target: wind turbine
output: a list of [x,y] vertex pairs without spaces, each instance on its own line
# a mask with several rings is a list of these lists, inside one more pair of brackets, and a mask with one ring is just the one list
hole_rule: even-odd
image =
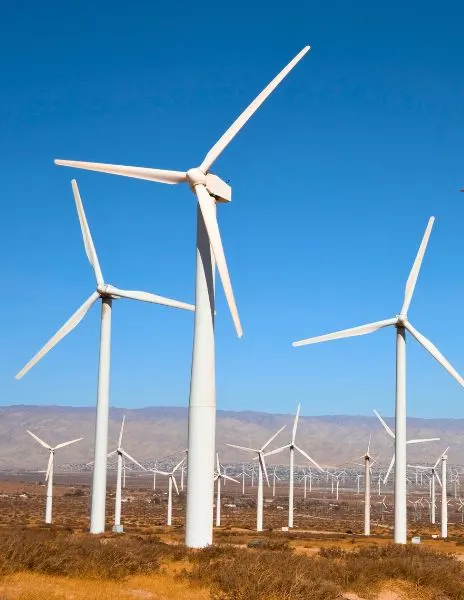
[[[369,440],[366,452],[361,456],[357,459],[364,458],[364,476],[365,486],[364,511],[364,536],[370,536],[370,520],[371,498],[370,483],[371,473],[372,459],[372,455],[370,454],[371,436],[369,436]],[[358,495],[359,493],[359,478],[358,480]]]
[[115,512],[113,532],[119,533],[123,533],[123,527],[121,523],[121,515],[122,477],[123,463],[124,459],[127,459],[138,466],[144,471],[148,470],[126,452],[122,447],[122,439],[126,416],[124,414],[122,422],[119,436],[117,449],[109,453],[106,457],[110,457],[116,454],[117,456],[117,476],[115,500]]
[[410,333],[446,370],[453,377],[464,387],[463,379],[435,346],[416,329],[408,320],[408,311],[434,221],[434,217],[430,217],[429,221],[418,252],[406,284],[405,293],[402,307],[399,314],[392,318],[316,337],[294,342],[293,346],[300,346],[349,337],[368,334],[389,326],[396,327],[396,369],[395,452],[396,459],[395,480],[395,512],[394,541],[404,545],[407,540],[406,442],[406,330]]
[[270,486],[269,480],[264,458],[265,456],[264,451],[273,440],[282,432],[286,425],[285,425],[272,435],[260,449],[251,448],[232,444],[227,444],[228,446],[249,452],[256,453],[258,462],[258,479],[257,502],[257,522],[256,531],[263,531],[263,473],[264,475],[268,486]]
[[96,415],[94,459],[90,532],[96,535],[105,531],[105,511],[107,468],[109,400],[110,366],[110,352],[112,299],[124,298],[168,306],[191,311],[196,310],[193,305],[166,298],[150,293],[138,291],[126,291],[105,283],[84,210],[76,180],[72,180],[72,187],[87,257],[94,271],[96,282],[96,289],[90,296],[43,347],[15,377],[19,380],[56,345],[80,323],[95,302],[101,298],[101,326]]
[[246,495],[245,494],[245,477],[251,477],[245,470],[245,466],[243,463],[242,468],[242,470],[238,476],[242,478],[242,496]]
[[[276,470],[277,472],[277,466],[274,466],[273,473],[273,478],[272,493],[272,497],[275,497],[276,487],[276,481],[280,481],[281,480],[277,475]],[[305,485],[306,487],[306,483],[305,481]]]
[[45,479],[47,482],[46,501],[45,524],[52,524],[52,512],[53,490],[54,460],[55,451],[61,448],[65,447],[82,440],[82,437],[65,442],[52,447],[41,439],[35,434],[28,430],[27,433],[35,439],[40,444],[49,451],[49,459]]
[[173,469],[172,471],[166,471],[156,470],[156,473],[163,475],[168,477],[168,501],[167,524],[170,527],[172,523],[172,488],[174,484],[177,495],[179,495],[179,491],[175,477],[175,473],[188,457],[184,457]]
[[443,453],[440,458],[442,465],[442,490],[441,513],[441,538],[447,538],[448,526],[448,511],[447,488],[447,453],[448,447]]
[[221,486],[222,480],[224,481],[229,480],[239,484],[239,481],[227,475],[224,468],[220,463],[218,454],[216,454],[216,458],[217,470],[214,478],[216,482],[217,487],[216,504],[216,527],[219,527],[221,523]]
[[296,445],[296,435],[301,404],[298,404],[293,426],[291,439],[290,443],[267,453],[265,456],[267,456],[279,453],[289,448],[289,501],[288,524],[288,528],[293,528],[294,524],[294,456],[295,450],[297,451],[320,471],[323,472],[323,470],[314,459],[313,459],[304,451]]
[[425,471],[431,470],[430,487],[430,493],[431,503],[430,507],[431,513],[431,523],[435,524],[436,520],[436,516],[435,512],[436,508],[436,491],[435,478],[442,488],[442,483],[438,474],[437,469],[438,465],[442,459],[442,456],[445,455],[449,447],[438,457],[435,463],[432,467],[416,465],[408,465],[408,466]]
[[229,274],[216,216],[216,203],[231,202],[231,188],[226,182],[210,171],[215,162],[232,140],[267,98],[310,49],[307,45],[266,87],[234,122],[208,152],[200,165],[185,171],[178,171],[64,160],[54,160],[58,165],[78,168],[168,184],[187,184],[195,196],[198,204],[197,213],[197,227],[195,320],[189,408],[188,479],[185,542],[188,547],[201,548],[212,544],[214,482],[212,475],[214,470],[216,407],[215,391],[214,294],[214,272],[217,267],[238,337],[242,337],[242,329]]
[[[383,426],[387,434],[395,440],[395,434],[376,410],[374,409],[373,411]],[[406,441],[406,445],[421,443],[436,441],[440,441],[440,438],[423,438],[419,439],[412,439]],[[392,469],[395,463],[395,451],[393,454],[388,468],[383,481],[384,485],[386,484]],[[406,474],[405,479],[406,481]]]

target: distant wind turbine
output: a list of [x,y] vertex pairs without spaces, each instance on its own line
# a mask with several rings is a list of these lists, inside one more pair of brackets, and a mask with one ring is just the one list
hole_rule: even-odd
[[35,434],[28,430],[27,433],[35,439],[40,444],[49,451],[49,459],[45,479],[47,482],[46,501],[45,520],[46,524],[52,524],[52,513],[53,491],[54,461],[54,455],[56,450],[65,447],[82,440],[82,437],[65,442],[52,447],[41,439]]
[[399,314],[392,318],[316,337],[309,338],[293,343],[294,347],[372,333],[389,326],[396,327],[396,369],[395,452],[396,459],[395,480],[395,509],[394,542],[406,545],[407,539],[407,516],[406,459],[406,330],[443,366],[443,367],[460,385],[464,387],[464,380],[440,352],[436,346],[415,329],[408,319],[408,311],[434,221],[434,217],[430,217],[424,236],[406,284],[403,304]]
[[94,459],[90,532],[94,534],[104,533],[105,527],[105,511],[107,468],[109,402],[111,322],[112,304],[113,299],[125,298],[192,311],[196,310],[193,305],[166,298],[147,292],[123,290],[105,283],[86,217],[76,181],[72,179],[72,187],[87,257],[94,271],[96,282],[96,289],[59,330],[16,376],[19,380],[56,345],[80,323],[95,302],[100,299],[102,304],[101,313],[101,326],[96,415]]
[[444,452],[440,454],[435,463],[432,467],[427,466],[415,465],[408,465],[409,467],[424,471],[431,471],[430,486],[430,503],[431,523],[434,524],[436,523],[436,485],[435,481],[436,479],[441,487],[442,483],[438,474],[437,469],[438,465],[450,447],[448,447]]
[[173,487],[174,485],[177,495],[179,495],[179,491],[175,477],[175,473],[179,468],[183,464],[187,457],[184,457],[173,469],[172,471],[166,471],[156,470],[156,473],[168,477],[168,502],[167,523],[168,527],[172,525],[172,501]]
[[227,475],[224,468],[219,461],[219,456],[220,455],[216,454],[216,471],[214,479],[215,479],[217,488],[216,501],[216,527],[220,527],[221,521],[221,485],[222,481],[229,480],[239,484],[239,481]]

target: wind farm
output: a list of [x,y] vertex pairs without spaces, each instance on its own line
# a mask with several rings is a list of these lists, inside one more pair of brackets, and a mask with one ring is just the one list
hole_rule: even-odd
[[[5,61],[5,101],[2,111],[3,282],[0,429],[0,597],[9,600],[140,598],[161,600],[459,600],[464,598],[464,363],[462,296],[463,239],[461,102],[460,77],[464,62],[458,16],[436,8],[447,26],[421,6],[421,27],[404,6],[405,34],[395,18],[362,1],[358,12],[313,5],[287,5],[285,12],[270,5],[121,7],[117,1],[109,7],[96,6],[91,20],[85,6],[10,8],[0,38]],[[437,39],[438,53],[431,54],[429,39]]]

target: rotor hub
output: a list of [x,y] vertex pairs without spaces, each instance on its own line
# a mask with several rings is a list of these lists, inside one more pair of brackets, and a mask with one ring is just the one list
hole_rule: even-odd
[[206,186],[207,178],[205,173],[201,169],[197,168],[193,168],[188,170],[186,174],[189,184],[193,187],[196,185],[201,184]]

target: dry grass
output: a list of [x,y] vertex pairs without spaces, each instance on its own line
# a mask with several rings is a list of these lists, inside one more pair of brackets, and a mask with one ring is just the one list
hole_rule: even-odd
[[155,535],[91,536],[66,531],[26,529],[22,530],[0,530],[0,599],[5,600],[19,599],[30,600],[58,599],[87,600],[113,598],[133,598],[157,600],[187,599],[198,600],[331,600],[342,597],[343,592],[355,592],[364,598],[373,598],[384,588],[402,590],[399,597],[426,600],[464,600],[464,565],[451,555],[422,547],[386,545],[353,546],[349,550],[333,545],[308,554],[294,551],[291,546],[292,540],[273,539],[271,535],[262,536],[262,544],[257,548],[238,547],[228,544],[197,551],[187,550],[184,546],[163,543]]

